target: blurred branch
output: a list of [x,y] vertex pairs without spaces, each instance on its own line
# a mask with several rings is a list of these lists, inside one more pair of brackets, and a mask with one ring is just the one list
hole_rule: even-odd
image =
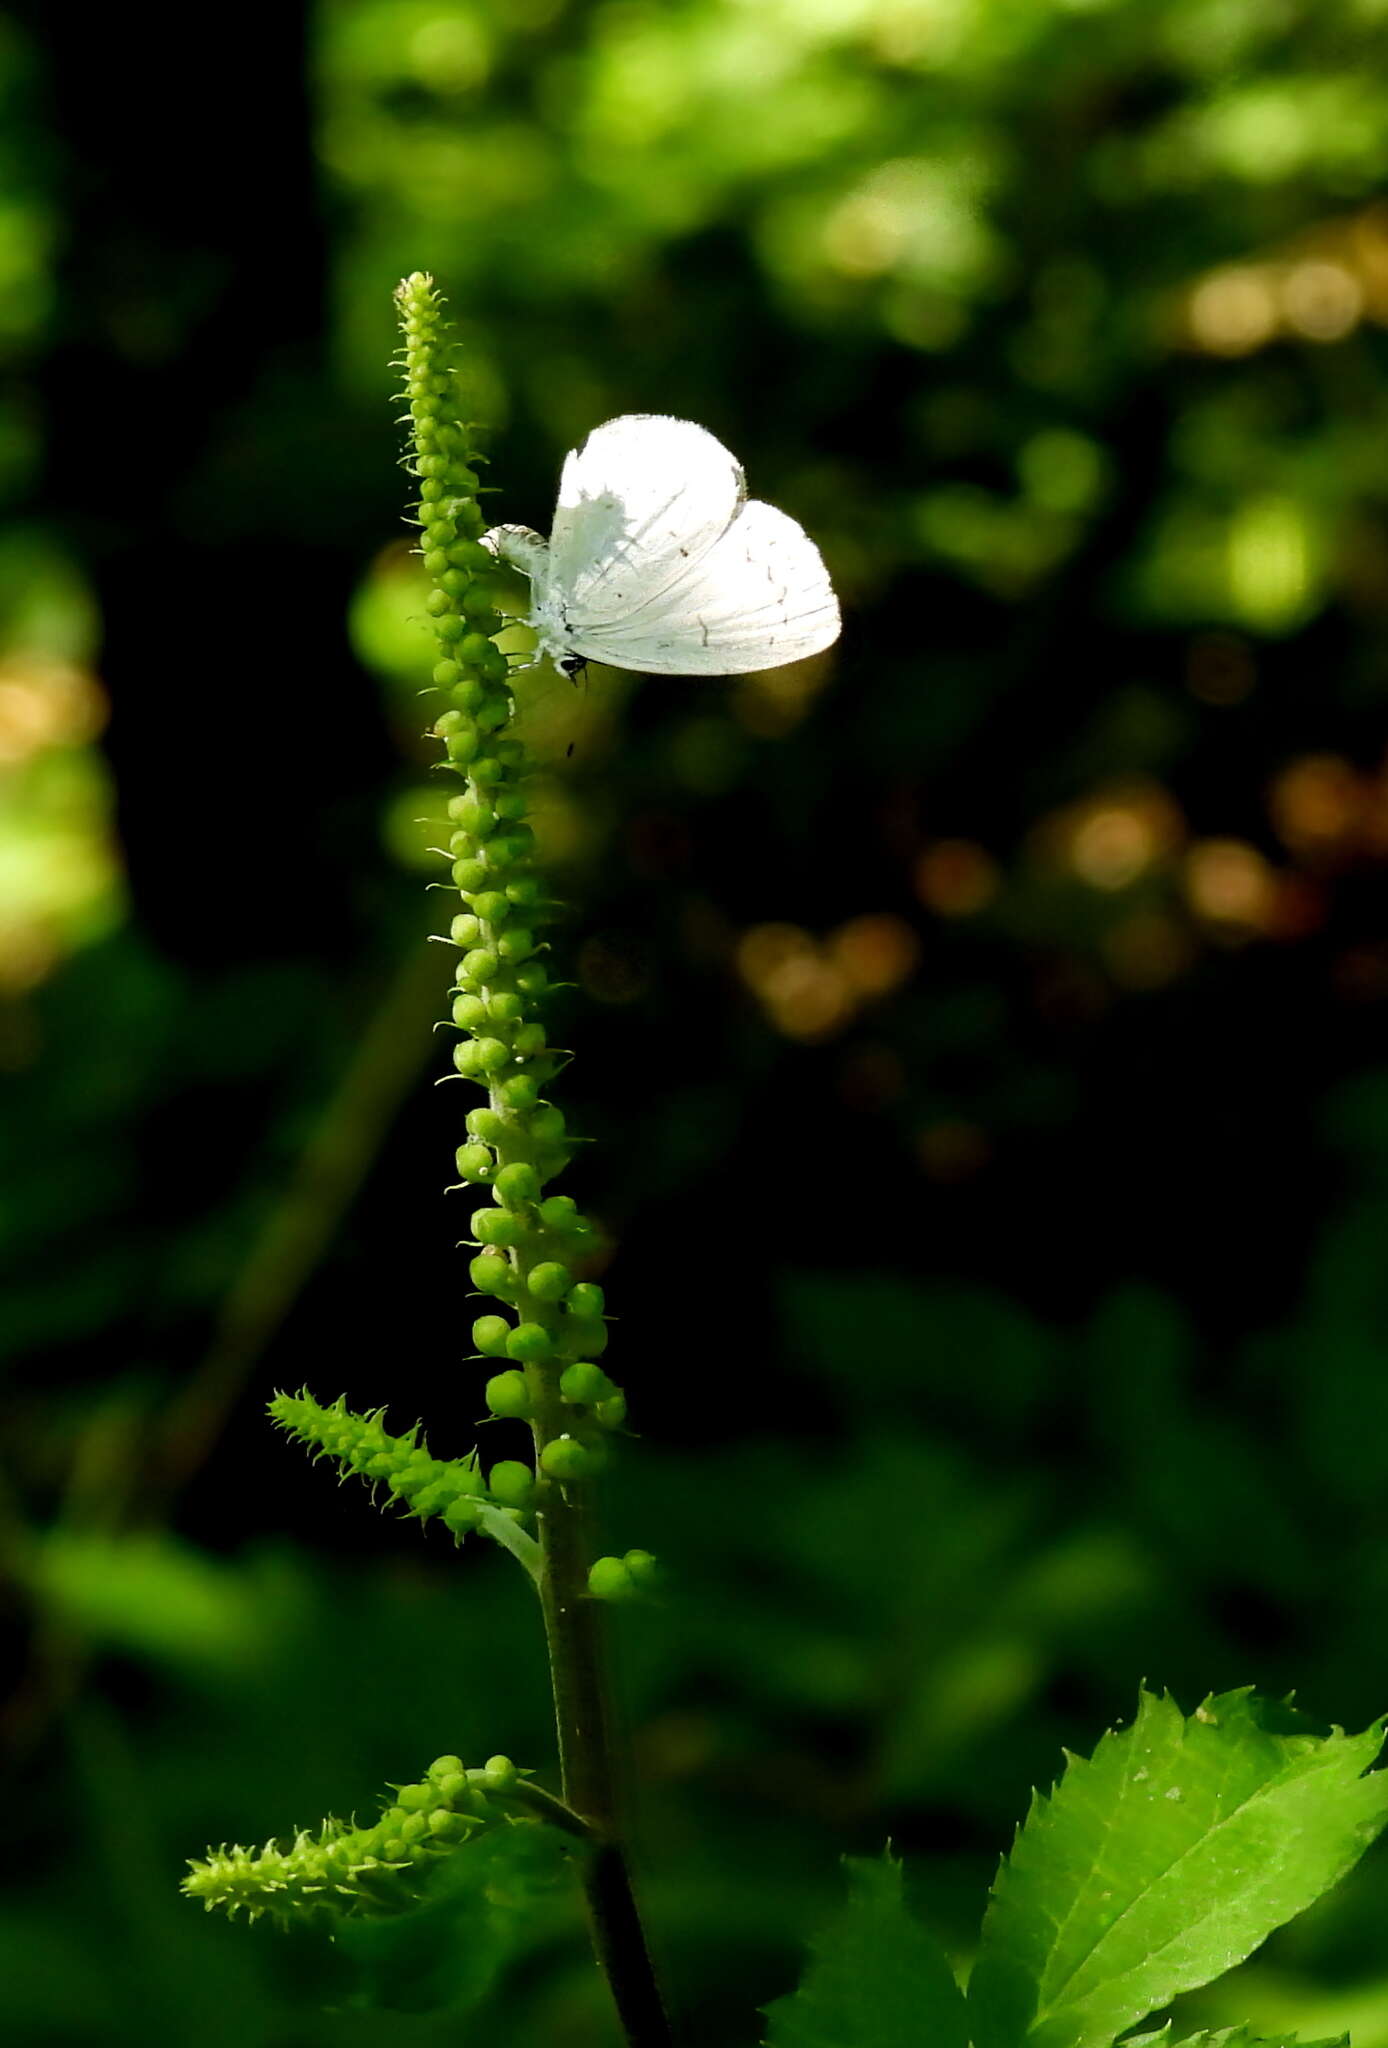
[[416,936],[411,943],[334,1092],[322,1109],[289,1183],[269,1213],[223,1305],[209,1351],[164,1409],[158,1445],[146,1475],[140,1506],[142,1519],[162,1511],[205,1462],[259,1357],[293,1305],[342,1222],[432,1044],[429,1027],[440,1006],[446,976],[439,956]]
[[[210,1346],[190,1375],[155,1415],[135,1415],[125,1394],[100,1408],[76,1440],[59,1525],[107,1531],[161,1521],[211,1452],[255,1365],[306,1284],[357,1193],[432,1043],[428,1026],[438,1009],[444,974],[439,958],[416,931],[337,1085],[321,1109],[288,1184],[270,1210],[222,1306]],[[53,1718],[77,1696],[90,1660],[90,1645],[61,1615],[34,1613],[26,1658],[0,1714],[0,1746],[18,1760],[30,1753]],[[35,1538],[6,1494],[0,1494],[0,1539],[12,1565],[7,1575],[23,1589],[25,1556]],[[142,1461],[138,1445],[152,1433],[155,1447]]]

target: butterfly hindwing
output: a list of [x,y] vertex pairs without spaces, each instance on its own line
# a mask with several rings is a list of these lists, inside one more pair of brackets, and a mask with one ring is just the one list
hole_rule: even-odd
[[723,535],[650,599],[608,622],[580,622],[570,611],[568,636],[578,654],[620,666],[670,674],[709,675],[743,673],[776,666],[822,651],[839,636],[839,608],[819,551],[795,520],[766,503],[745,502]]

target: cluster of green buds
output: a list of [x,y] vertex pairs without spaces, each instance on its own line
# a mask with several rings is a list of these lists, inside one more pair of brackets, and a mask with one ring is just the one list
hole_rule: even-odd
[[329,1818],[315,1836],[301,1830],[286,1849],[271,1841],[259,1850],[226,1846],[191,1864],[183,1893],[232,1915],[243,1908],[253,1920],[264,1913],[287,1924],[320,1915],[387,1915],[407,1910],[425,1895],[433,1869],[462,1843],[502,1825],[536,1825],[535,1818],[518,1818],[513,1803],[529,1792],[511,1759],[496,1756],[481,1768],[466,1769],[456,1755],[437,1758],[422,1781],[394,1788],[396,1795],[372,1827],[359,1828]]
[[595,1559],[588,1572],[588,1590],[594,1598],[617,1602],[642,1599],[658,1592],[662,1579],[657,1558],[645,1549],[631,1549],[623,1557],[603,1556]]
[[471,1217],[471,1280],[504,1311],[478,1316],[471,1332],[478,1357],[505,1362],[485,1386],[490,1414],[529,1421],[534,1434],[539,1483],[577,1484],[601,1469],[608,1435],[626,1419],[624,1395],[595,1363],[608,1343],[602,1289],[575,1272],[594,1245],[595,1232],[570,1197],[545,1192],[574,1149],[561,1111],[544,1093],[567,1056],[550,1047],[541,1011],[550,983],[540,931],[547,909],[527,816],[528,754],[512,725],[514,704],[507,661],[494,640],[506,622],[494,609],[488,577],[496,565],[478,538],[485,526],[477,499],[477,452],[453,414],[453,388],[439,297],[430,279],[417,273],[399,288],[405,389],[411,423],[424,566],[432,584],[426,604],[439,644],[432,680],[447,702],[433,729],[444,750],[439,766],[463,785],[448,803],[450,876],[462,902],[448,933],[458,952],[450,1020],[460,1033],[452,1054],[456,1073],[487,1094],[466,1116],[467,1139],[455,1152],[460,1184],[491,1196]]

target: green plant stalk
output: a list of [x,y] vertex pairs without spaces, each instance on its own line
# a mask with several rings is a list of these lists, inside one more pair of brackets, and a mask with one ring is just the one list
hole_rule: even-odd
[[571,1502],[541,1515],[540,1532],[543,1560],[541,1586],[565,1801],[586,1819],[595,1834],[584,1865],[583,1878],[592,1939],[632,2048],[665,2048],[672,2038],[646,1942],[621,1841],[619,1794],[605,1670],[602,1604],[587,1595],[589,1551],[583,1506]]
[[464,790],[449,802],[451,878],[462,900],[449,932],[459,951],[451,1018],[462,1033],[453,1052],[457,1073],[486,1087],[486,1106],[470,1110],[456,1160],[461,1181],[491,1192],[493,1206],[473,1211],[472,1283],[512,1314],[481,1316],[472,1327],[478,1353],[503,1364],[486,1389],[492,1413],[529,1421],[535,1448],[534,1508],[541,1551],[540,1590],[549,1653],[563,1797],[592,1833],[581,1867],[594,1943],[631,2048],[666,2048],[671,2038],[620,1844],[617,1780],[602,1639],[603,1605],[589,1594],[588,1492],[607,1455],[606,1436],[625,1416],[625,1399],[594,1363],[606,1346],[602,1291],[570,1271],[592,1240],[592,1229],[570,1198],[543,1193],[571,1156],[562,1114],[543,1094],[564,1060],[549,1047],[539,1012],[549,981],[535,933],[546,911],[542,885],[532,870],[526,751],[515,731],[508,667],[493,638],[507,622],[494,611],[484,577],[493,563],[478,541],[485,525],[477,500],[476,454],[455,415],[447,330],[432,279],[416,273],[399,287],[405,385],[412,425],[412,470],[421,480],[417,514],[440,658],[432,675],[448,706],[433,727]]
[[[672,2038],[637,1907],[621,1839],[620,1804],[604,1650],[604,1608],[588,1594],[587,1578],[591,1555],[583,1503],[562,1498],[540,1512],[539,1531],[543,1562],[540,1583],[553,1695],[564,1801],[584,1818],[594,1834],[582,1869],[592,1941],[632,2048],[665,2048]],[[542,1444],[542,1426],[536,1422],[537,1450]]]

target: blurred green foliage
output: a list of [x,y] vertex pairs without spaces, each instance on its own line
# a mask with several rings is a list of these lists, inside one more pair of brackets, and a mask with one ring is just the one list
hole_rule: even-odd
[[[575,1907],[557,1899],[490,1986],[468,1979],[465,1904],[337,1948],[206,1922],[176,1897],[183,1856],[350,1810],[444,1751],[549,1759],[538,1628],[507,1565],[381,1523],[272,1440],[259,1408],[276,1383],[424,1416],[447,1456],[473,1441],[457,1214],[439,1200],[461,1111],[429,1083],[438,987],[418,905],[428,826],[411,577],[387,412],[393,280],[419,264],[438,273],[466,332],[471,411],[491,424],[497,516],[545,524],[561,452],[607,415],[644,408],[701,419],[824,545],[848,621],[833,658],[720,687],[593,675],[586,693],[536,682],[542,844],[570,897],[567,1110],[597,1140],[578,1172],[614,1246],[608,1285],[637,1429],[612,1483],[611,1534],[667,1561],[669,1602],[617,1616],[652,1933],[695,2041],[746,2043],[835,1897],[840,1853],[906,1852],[915,1902],[962,1961],[982,1884],[1036,1784],[1154,1682],[1187,1697],[1250,1681],[1356,1727],[1388,1698],[1388,1284],[1388,770],[1388,11],[1379,0],[494,0],[333,0],[242,13],[187,125],[134,41],[65,38],[52,10],[17,8],[0,41],[0,1067],[0,1329],[14,1890],[0,1922],[8,2019],[24,2043],[610,2042]],[[1376,1861],[1191,2013],[1388,2045],[1380,1870]],[[366,2009],[407,1975],[415,2010]]]

